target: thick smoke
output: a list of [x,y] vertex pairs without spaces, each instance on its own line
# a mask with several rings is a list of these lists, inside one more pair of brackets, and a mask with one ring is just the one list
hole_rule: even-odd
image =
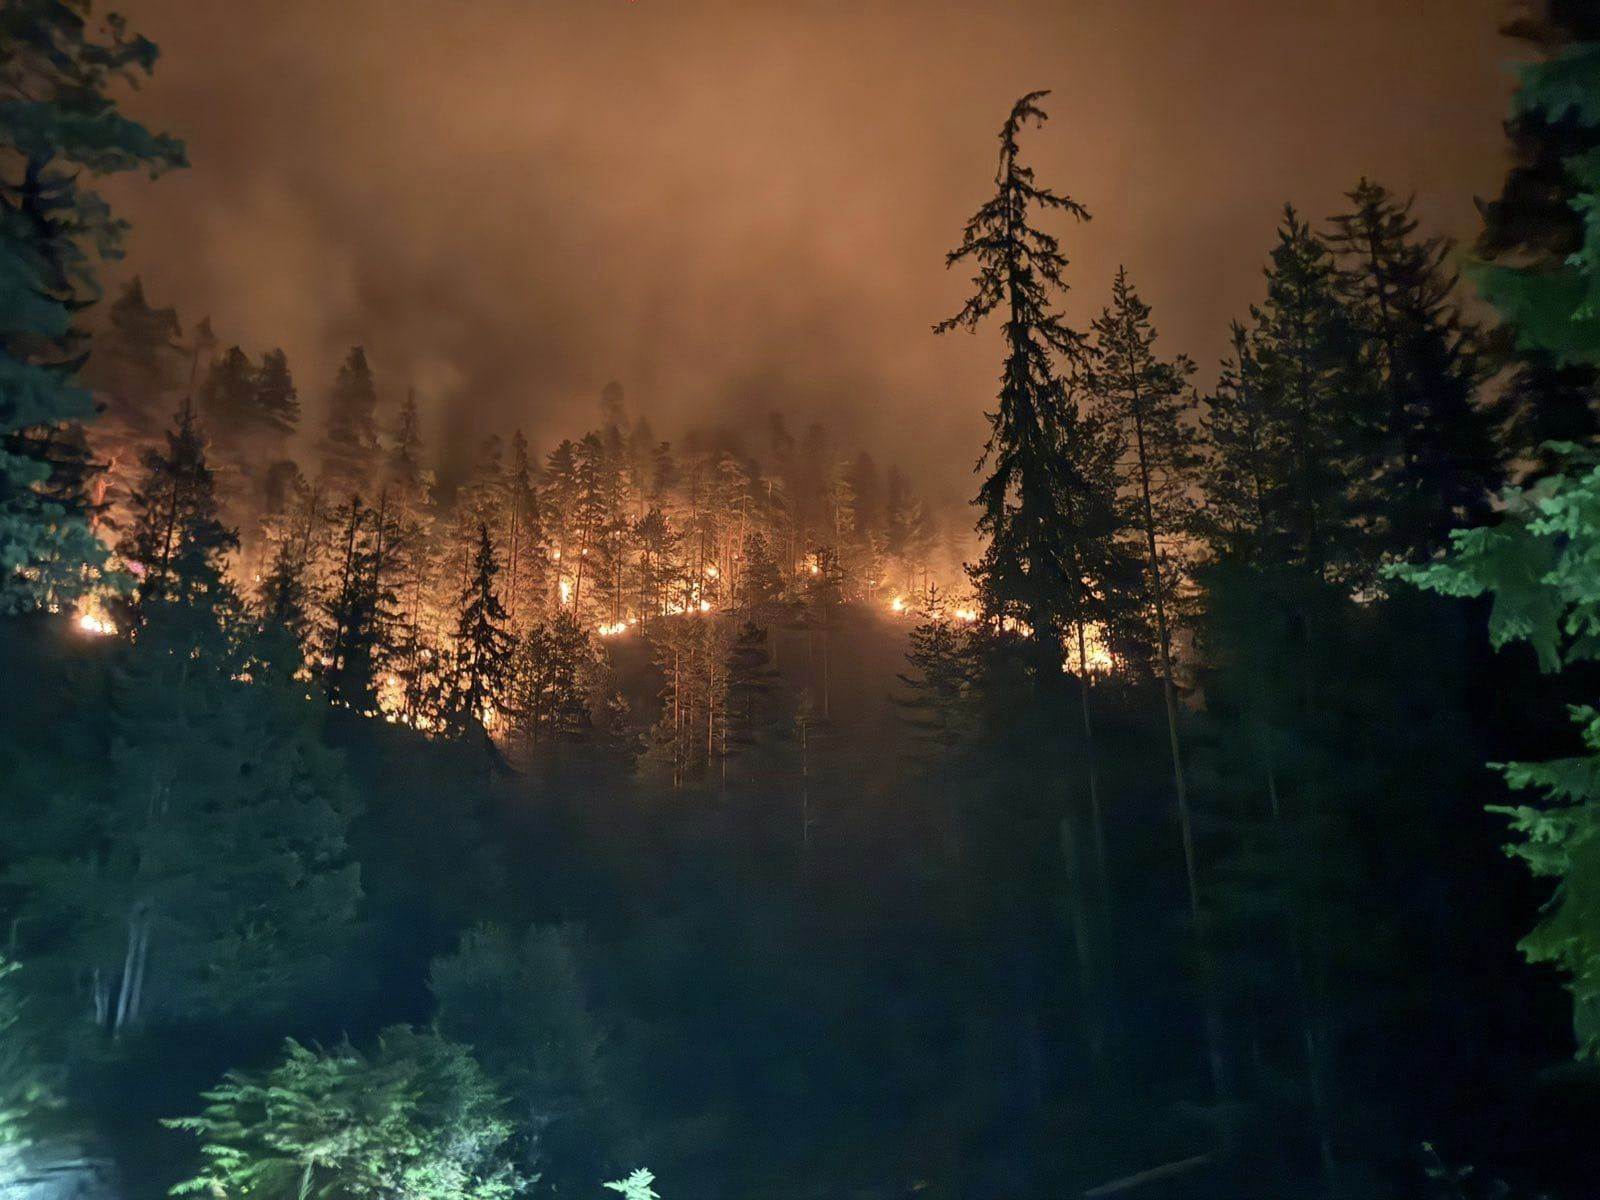
[[224,341],[287,348],[312,414],[345,347],[363,342],[390,398],[413,384],[431,409],[437,444],[458,453],[482,430],[523,423],[540,446],[592,423],[603,384],[616,377],[661,433],[786,410],[794,429],[820,417],[847,443],[905,465],[933,495],[964,497],[997,364],[989,338],[932,338],[928,327],[958,305],[966,280],[940,263],[989,185],[995,129],[1017,93],[1050,86],[1052,123],[1026,140],[1041,177],[1090,207],[1093,223],[1067,232],[1074,318],[1086,323],[1123,261],[1154,308],[1168,348],[1215,361],[1229,318],[1245,314],[1284,199],[1320,219],[1362,173],[1419,196],[1419,214],[1433,226],[1470,237],[1473,197],[1498,180],[1505,87],[1490,84],[1509,48],[1494,35],[1500,0],[1452,3],[1184,4],[792,0],[232,0],[131,0],[129,17],[164,47],[162,65],[133,107],[190,140],[193,170],[120,198],[136,230],[127,267],[190,320],[208,312]]

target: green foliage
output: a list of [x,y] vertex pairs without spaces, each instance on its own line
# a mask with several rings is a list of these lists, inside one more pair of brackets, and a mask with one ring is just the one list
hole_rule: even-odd
[[22,965],[0,953],[0,1192],[14,1183],[22,1167],[22,1155],[32,1142],[39,1116],[59,1102],[47,1073],[23,1025],[24,1000],[16,979]]
[[[1455,531],[1445,561],[1396,569],[1394,575],[1427,589],[1453,596],[1492,596],[1489,633],[1495,648],[1523,641],[1532,647],[1544,672],[1555,672],[1600,658],[1600,452],[1573,443],[1549,446],[1559,469],[1527,491],[1511,487],[1502,494],[1503,516],[1496,525]],[[1589,754],[1537,764],[1512,763],[1499,766],[1512,789],[1542,792],[1543,804],[1495,809],[1509,816],[1519,841],[1509,849],[1536,874],[1559,881],[1537,924],[1520,945],[1531,960],[1554,962],[1566,971],[1574,998],[1574,1025],[1580,1056],[1600,1057],[1600,823],[1600,710],[1582,705],[1570,709]],[[1482,292],[1518,331],[1519,344],[1567,364],[1600,362],[1600,256],[1600,152],[1591,150],[1565,161],[1576,196],[1571,204],[1584,218],[1583,242],[1557,271],[1482,267],[1477,276]],[[1600,45],[1576,45],[1554,60],[1525,69],[1514,112],[1542,111],[1552,120],[1571,115],[1584,125],[1600,124]]]
[[[1581,242],[1560,265],[1521,267],[1479,263],[1471,272],[1483,296],[1515,330],[1519,349],[1546,354],[1557,364],[1600,364],[1600,220],[1600,150],[1590,149],[1563,161],[1575,194],[1570,204],[1582,219]],[[1551,123],[1569,117],[1586,126],[1600,126],[1600,43],[1578,43],[1548,61],[1524,67],[1514,106],[1515,114],[1542,113]]]
[[171,1189],[174,1195],[229,1195],[252,1200],[323,1197],[357,1200],[404,1196],[412,1200],[505,1200],[527,1186],[503,1153],[513,1129],[500,1114],[502,1103],[466,1049],[430,1033],[418,1033],[403,1025],[384,1032],[374,1053],[365,1055],[345,1044],[331,1051],[316,1051],[288,1039],[283,1060],[266,1074],[234,1073],[204,1095],[209,1104],[201,1114],[164,1122],[199,1137],[204,1164],[199,1173]]
[[516,1107],[521,1122],[536,1132],[592,1103],[598,1083],[599,1037],[586,1008],[576,960],[573,931],[560,927],[532,927],[519,939],[503,929],[486,926],[465,933],[455,954],[433,960],[429,983],[438,1005],[437,1023],[443,1035],[471,1045],[491,1076]]
[[84,491],[87,462],[68,463],[58,451],[64,433],[94,415],[90,394],[73,382],[82,357],[71,314],[97,295],[94,260],[118,257],[124,226],[88,184],[96,175],[184,166],[183,145],[122,116],[107,92],[117,80],[151,72],[158,52],[149,40],[129,33],[120,17],[107,17],[105,40],[96,40],[89,31],[88,5],[52,0],[16,0],[0,9],[0,142],[7,164],[0,176],[0,613],[67,606],[83,590],[106,555],[89,526]]
[[607,1182],[602,1186],[621,1194],[624,1200],[661,1200],[660,1196],[652,1189],[655,1178],[652,1172],[644,1168],[639,1168],[622,1180]]
[[996,194],[967,221],[961,245],[947,255],[947,266],[970,260],[976,263],[973,294],[959,313],[935,327],[937,332],[975,328],[998,311],[1004,313],[1006,354],[983,463],[991,468],[975,501],[980,509],[978,528],[990,541],[973,573],[989,617],[1023,620],[1032,630],[1038,661],[1056,668],[1065,634],[1090,617],[1096,573],[1091,560],[1112,531],[1114,505],[1102,467],[1116,456],[1101,425],[1082,411],[1074,390],[1088,374],[1087,352],[1082,334],[1066,325],[1055,307],[1056,294],[1064,292],[1067,261],[1057,237],[1029,223],[1035,212],[1062,212],[1083,221],[1089,214],[1078,202],[1036,184],[1032,169],[1019,160],[1018,134],[1029,122],[1044,123],[1040,91],[1018,100],[1000,132],[1001,152]]
[[154,624],[121,654],[105,709],[82,715],[98,724],[88,735],[94,769],[52,759],[43,779],[17,790],[8,830],[12,883],[23,886],[26,937],[71,1003],[102,1028],[115,1032],[147,1021],[224,1015],[250,1017],[280,1012],[325,974],[351,934],[359,892],[357,868],[346,861],[344,836],[354,805],[341,763],[320,741],[317,714],[294,682],[272,675],[248,683],[231,677],[230,667],[196,658],[188,638],[168,639],[164,624]]

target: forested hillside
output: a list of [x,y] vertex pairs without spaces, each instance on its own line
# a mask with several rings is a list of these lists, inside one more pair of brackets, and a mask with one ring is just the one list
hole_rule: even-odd
[[[1594,230],[1600,159],[1600,22],[1561,3],[1510,30],[1537,47],[1507,124],[1516,163],[1471,249],[1421,227],[1404,181],[1355,180],[1337,213],[1283,212],[1260,236],[1260,294],[1232,326],[1225,362],[1201,365],[1164,339],[1132,273],[1085,280],[1070,264],[1097,200],[1088,187],[1034,176],[1030,147],[1072,134],[1049,91],[1017,100],[945,263],[972,284],[967,302],[927,336],[979,333],[998,355],[970,511],[799,411],[667,430],[623,381],[596,396],[593,423],[537,446],[512,422],[462,462],[424,435],[463,418],[354,345],[332,379],[301,378],[268,329],[220,330],[178,296],[148,295],[101,178],[188,168],[183,142],[123,115],[126,86],[155,70],[157,47],[85,1],[3,0],[0,11],[0,1185],[0,1194],[426,1200],[622,1195],[628,1200],[1159,1197],[1589,1196],[1595,1175],[1600,921],[1595,915],[1597,532],[1600,528]],[[1067,289],[1099,298],[1082,327],[1068,320]]]

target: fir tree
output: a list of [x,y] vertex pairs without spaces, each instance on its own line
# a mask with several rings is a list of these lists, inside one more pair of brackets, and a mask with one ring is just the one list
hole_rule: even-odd
[[73,312],[97,297],[94,258],[116,258],[124,228],[89,185],[95,177],[140,170],[154,174],[185,163],[183,145],[122,115],[108,92],[115,81],[151,72],[159,51],[149,40],[130,32],[120,17],[107,17],[105,40],[94,40],[83,10],[54,0],[18,0],[0,12],[0,48],[6,65],[0,81],[0,140],[7,166],[0,174],[0,534],[0,612],[69,606],[91,581],[85,574],[105,561],[104,549],[92,532],[83,479],[90,463],[86,455],[61,455],[63,433],[94,415],[90,394],[73,382],[81,357],[80,335],[72,326]]
[[232,602],[232,589],[226,578],[227,556],[239,545],[236,533],[222,524],[202,433],[192,411],[186,404],[177,416],[176,427],[167,433],[165,452],[150,450],[144,455],[144,474],[132,497],[133,524],[117,550],[139,580],[135,615],[146,616],[151,605],[206,606],[221,617]]
[[510,681],[514,641],[507,629],[508,616],[499,598],[496,578],[501,570],[487,525],[480,525],[477,546],[471,561],[471,577],[460,598],[455,636],[452,724],[461,735],[474,728],[485,732],[505,708],[505,700]]
[[298,428],[300,416],[300,403],[285,352],[281,349],[271,349],[264,354],[255,381],[255,400],[254,422],[259,432],[280,442],[292,436]]
[[531,743],[579,741],[588,735],[591,725],[591,714],[585,679],[594,661],[594,650],[589,637],[572,613],[562,610],[531,627],[518,644],[513,660],[509,702],[512,722],[517,731]]
[[1095,322],[1095,389],[1105,415],[1118,429],[1121,441],[1131,451],[1118,473],[1118,486],[1133,502],[1149,584],[1145,590],[1154,611],[1159,668],[1164,698],[1174,790],[1180,820],[1191,913],[1198,922],[1199,889],[1193,827],[1179,733],[1170,621],[1179,576],[1172,551],[1184,538],[1190,525],[1189,485],[1197,459],[1193,430],[1186,422],[1185,387],[1195,368],[1185,356],[1163,363],[1154,352],[1156,333],[1150,323],[1150,309],[1130,286],[1125,269],[1120,268],[1113,285],[1112,303]]
[[377,399],[372,373],[363,348],[358,346],[351,349],[339,370],[330,394],[322,442],[322,469],[324,478],[331,489],[348,494],[363,489],[370,480],[378,452],[378,438],[376,417]]
[[1444,238],[1418,239],[1409,201],[1401,202],[1381,186],[1363,179],[1348,196],[1352,210],[1334,217],[1327,240],[1338,266],[1341,298],[1363,346],[1365,379],[1373,393],[1368,402],[1366,445],[1356,488],[1362,517],[1372,526],[1378,549],[1392,557],[1409,558],[1441,548],[1449,527],[1481,517],[1499,480],[1498,453],[1487,413],[1474,399],[1484,375],[1477,330],[1464,322],[1455,299],[1457,279],[1447,265],[1453,246]]
[[967,223],[962,244],[947,256],[947,265],[975,261],[974,293],[960,313],[935,327],[940,332],[960,328],[974,329],[994,312],[1003,312],[1006,355],[984,463],[992,468],[978,493],[979,529],[990,541],[974,572],[989,618],[1019,618],[1030,627],[1041,671],[1057,668],[1066,634],[1082,617],[1083,574],[1073,557],[1082,537],[1085,509],[1092,507],[1092,483],[1082,462],[1084,422],[1071,390],[1087,367],[1083,337],[1054,312],[1052,293],[1067,290],[1063,275],[1067,262],[1056,237],[1029,223],[1033,212],[1060,211],[1081,220],[1089,215],[1079,203],[1036,184],[1033,171],[1019,160],[1018,136],[1027,123],[1046,120],[1037,102],[1048,93],[1036,92],[1019,99],[1002,128],[997,192]]

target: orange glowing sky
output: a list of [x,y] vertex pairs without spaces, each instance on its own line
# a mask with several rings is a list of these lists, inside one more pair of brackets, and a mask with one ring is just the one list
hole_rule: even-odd
[[157,300],[211,316],[220,335],[254,350],[284,344],[313,408],[344,346],[364,342],[390,394],[413,382],[432,406],[444,443],[463,444],[480,429],[523,422],[543,444],[590,422],[602,384],[617,377],[660,430],[787,409],[796,428],[815,415],[921,475],[930,492],[965,496],[996,368],[988,338],[931,337],[928,326],[958,306],[966,280],[943,272],[942,256],[988,188],[999,121],[1020,92],[1050,87],[1052,122],[1025,142],[1041,178],[1089,206],[1094,222],[1069,233],[1071,314],[1085,323],[1123,261],[1155,310],[1168,350],[1186,349],[1208,367],[1221,352],[1227,324],[1258,296],[1259,269],[1284,199],[1321,218],[1363,172],[1417,197],[1428,224],[1471,238],[1474,196],[1493,193],[1504,165],[1500,123],[1516,48],[1498,37],[1499,0],[948,2],[941,0],[264,0],[129,0],[129,17],[164,48],[164,62],[132,107],[190,141],[191,171],[115,192],[135,228],[129,261]]

